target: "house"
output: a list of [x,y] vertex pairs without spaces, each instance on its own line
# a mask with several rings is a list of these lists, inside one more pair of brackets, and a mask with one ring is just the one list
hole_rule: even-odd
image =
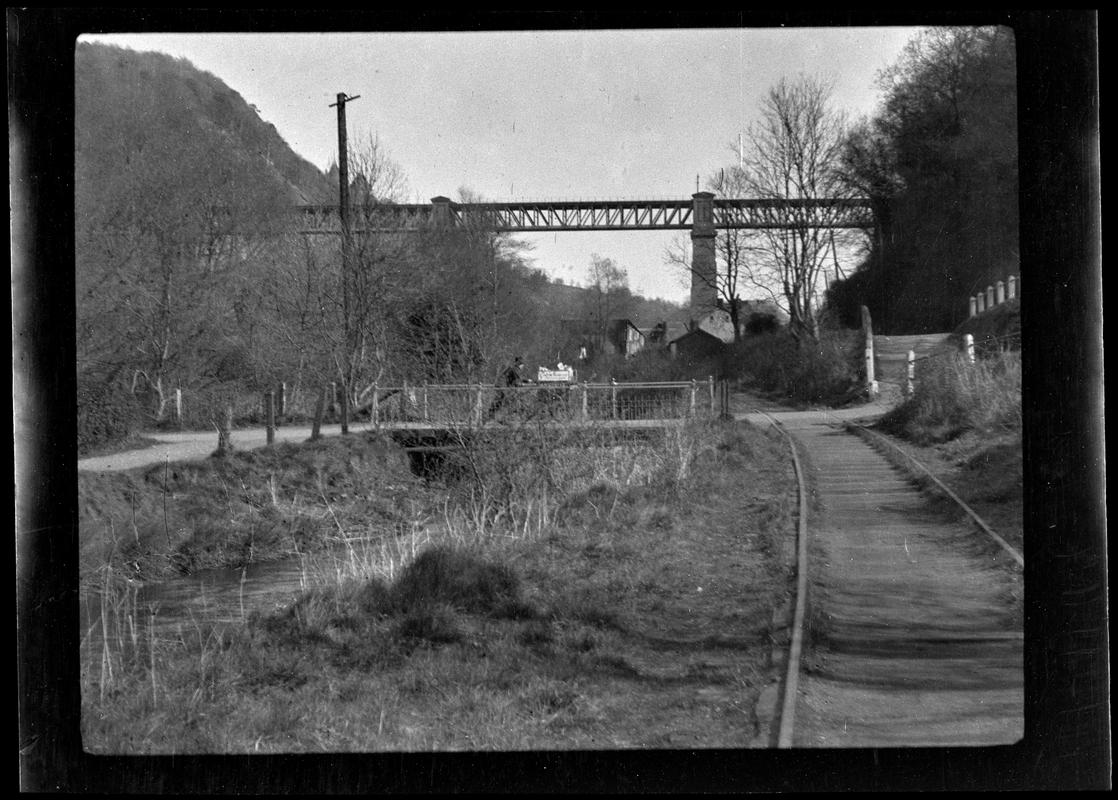
[[671,341],[668,346],[672,357],[684,360],[687,363],[693,363],[711,357],[719,355],[725,347],[726,343],[719,337],[697,326],[690,331]]
[[560,321],[561,335],[560,358],[565,361],[576,363],[591,359],[601,354],[620,355],[630,357],[644,348],[646,341],[645,334],[636,327],[631,320],[623,318],[609,319],[603,326],[598,321],[586,319],[569,319]]

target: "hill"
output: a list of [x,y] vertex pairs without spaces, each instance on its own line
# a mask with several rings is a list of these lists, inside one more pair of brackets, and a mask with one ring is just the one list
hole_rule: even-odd
[[75,152],[79,209],[86,193],[96,193],[102,203],[106,190],[136,188],[134,179],[154,170],[168,177],[205,173],[252,175],[270,190],[269,195],[286,204],[330,201],[334,192],[324,173],[292,151],[272,124],[262,121],[252,106],[218,78],[193,66],[189,61],[154,52],[139,52],[115,46],[80,43],[75,52]]

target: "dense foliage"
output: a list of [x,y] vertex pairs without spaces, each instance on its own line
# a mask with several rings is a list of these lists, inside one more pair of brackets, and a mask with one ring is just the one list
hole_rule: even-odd
[[884,99],[876,116],[861,123],[850,136],[844,158],[848,177],[860,192],[875,202],[882,230],[857,273],[831,290],[830,301],[846,324],[856,325],[859,305],[869,306],[877,333],[915,333],[951,330],[967,316],[967,299],[976,292],[1018,270],[1018,235],[1015,49],[1012,31],[1006,28],[939,28],[926,31],[909,43],[898,63],[879,77]]

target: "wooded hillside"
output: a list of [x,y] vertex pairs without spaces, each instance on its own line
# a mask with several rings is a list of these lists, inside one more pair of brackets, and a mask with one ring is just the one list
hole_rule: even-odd
[[850,181],[875,203],[883,231],[856,273],[831,289],[830,302],[845,323],[856,327],[859,305],[869,306],[877,332],[898,334],[951,330],[967,317],[967,297],[1018,270],[1018,194],[1016,82],[1014,37],[1009,28],[937,28],[926,31],[909,43],[898,63],[878,78],[884,99],[878,113],[855,128],[845,152],[845,168]]

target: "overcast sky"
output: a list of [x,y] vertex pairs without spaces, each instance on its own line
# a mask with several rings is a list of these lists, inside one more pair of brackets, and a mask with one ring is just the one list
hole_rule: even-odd
[[[81,37],[183,57],[221,79],[258,109],[295,151],[324,170],[337,159],[336,93],[361,96],[346,108],[351,147],[373,134],[406,174],[410,201],[425,202],[435,195],[455,196],[463,186],[490,200],[518,199],[689,198],[697,181],[736,161],[737,137],[756,116],[762,96],[783,77],[809,76],[833,82],[833,106],[854,118],[872,113],[879,99],[875,74],[893,63],[918,28],[854,28],[337,34],[124,34]],[[524,236],[534,243],[534,265],[569,282],[580,282],[594,252],[613,259],[629,273],[631,287],[642,294],[682,301],[687,297],[686,282],[663,262],[663,252],[676,232],[564,233]]]

